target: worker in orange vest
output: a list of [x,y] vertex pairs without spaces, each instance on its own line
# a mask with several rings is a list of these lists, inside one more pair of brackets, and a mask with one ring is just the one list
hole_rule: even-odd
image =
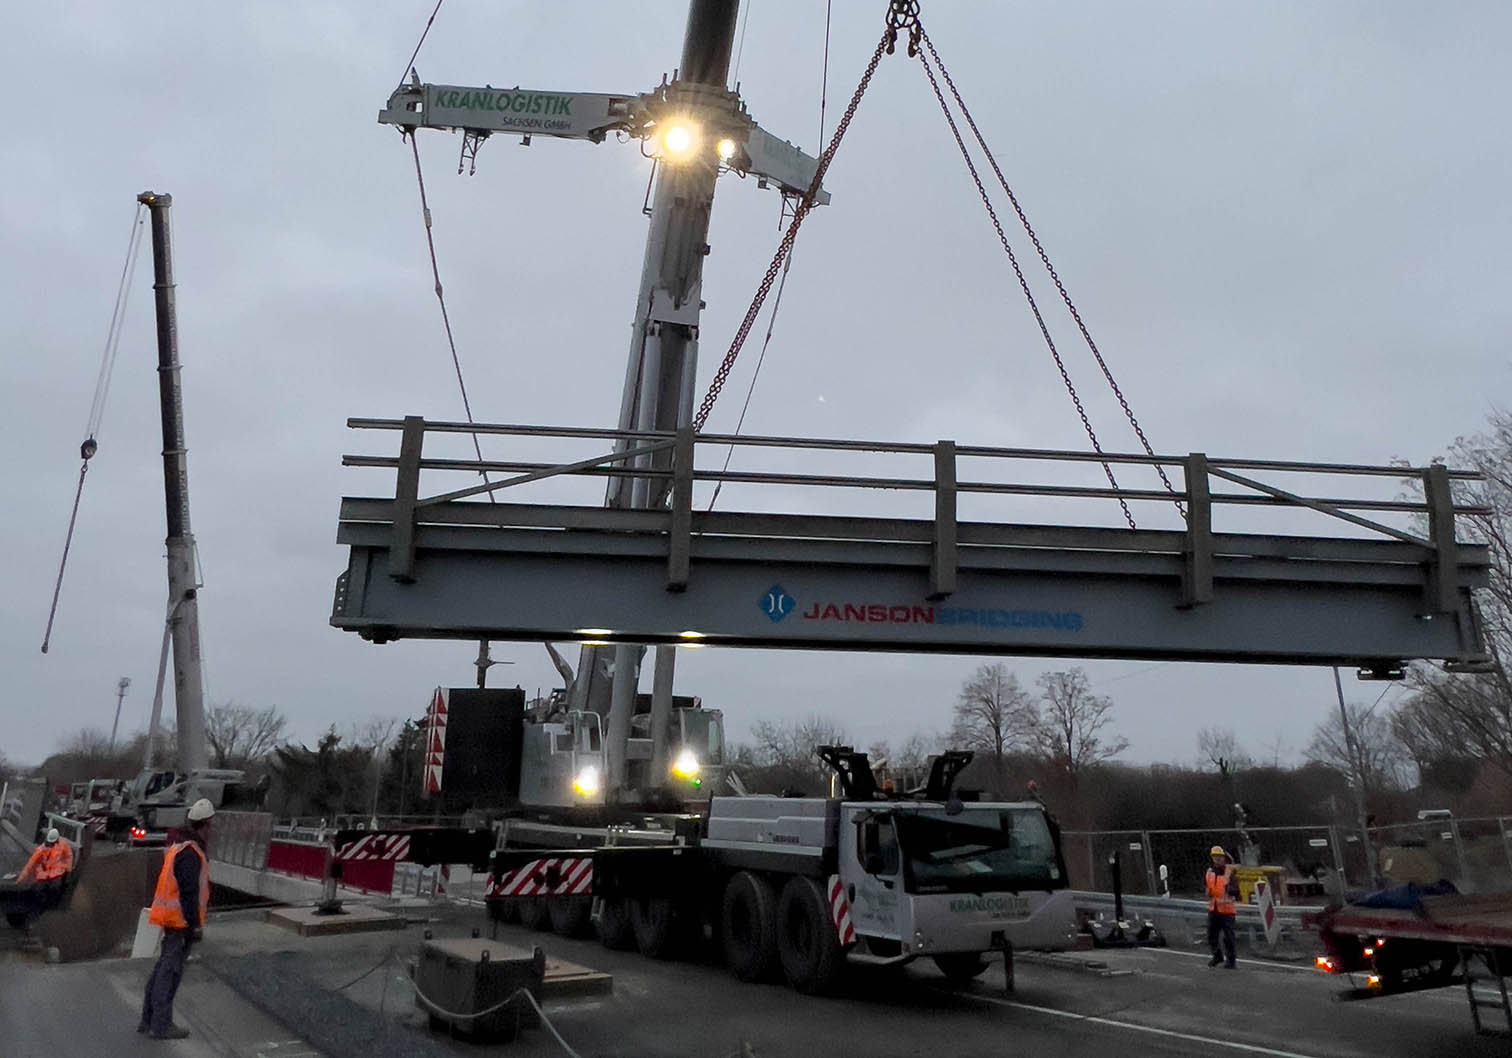
[[192,944],[201,939],[210,892],[210,879],[206,850],[214,807],[208,799],[200,798],[187,811],[187,839],[175,844],[166,850],[149,913],[149,922],[162,928],[161,952],[147,983],[141,1017],[137,1031],[159,1039],[179,1039],[189,1035],[188,1030],[173,1023],[172,1006]]
[[1238,879],[1224,849],[1216,845],[1210,849],[1210,866],[1205,873],[1205,889],[1208,900],[1208,940],[1212,955],[1208,966],[1215,967],[1222,963],[1229,969],[1236,969],[1236,941],[1235,937],[1236,899],[1238,895]]
[[50,828],[46,833],[43,844],[38,845],[28,859],[16,879],[19,886],[35,881],[34,891],[37,911],[47,910],[57,905],[69,874],[73,867],[73,850],[69,842],[61,840],[57,828]]

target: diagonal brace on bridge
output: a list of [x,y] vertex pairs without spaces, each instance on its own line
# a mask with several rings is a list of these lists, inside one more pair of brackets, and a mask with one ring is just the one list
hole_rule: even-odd
[[[1477,664],[1485,658],[1470,593],[1487,582],[1488,549],[1455,538],[1455,515],[1452,482],[1474,476],[1446,469],[1133,455],[915,444],[424,422],[352,419],[352,427],[400,432],[398,456],[346,456],[346,465],[395,470],[394,497],[343,499],[337,540],[349,548],[348,568],[338,581],[332,624],[380,642],[403,637],[701,644],[758,647],[1356,665],[1382,671],[1410,658]],[[1171,504],[1166,491],[1026,483],[999,471],[981,480],[962,480],[961,460],[997,469],[1021,462],[1102,460],[1172,467],[1184,475],[1184,529],[1137,529],[959,520],[958,500],[970,493],[1062,502],[1121,497],[1130,502]],[[732,444],[807,460],[824,452],[919,458],[930,471],[919,477],[703,469],[698,454]],[[553,443],[595,441],[611,451],[587,459],[546,461],[427,458],[425,438],[474,430],[484,435]],[[523,484],[617,478],[646,479],[665,502],[652,509],[615,509],[588,502],[506,502]],[[832,497],[840,513],[694,510],[694,485],[719,481],[789,497],[797,487]],[[1319,497],[1257,479],[1266,473],[1335,481],[1419,479],[1424,500]],[[1355,536],[1216,532],[1213,511],[1255,507],[1279,510]],[[931,494],[933,518],[858,517],[841,498],[859,489]],[[423,495],[421,475],[485,474],[485,483]]]

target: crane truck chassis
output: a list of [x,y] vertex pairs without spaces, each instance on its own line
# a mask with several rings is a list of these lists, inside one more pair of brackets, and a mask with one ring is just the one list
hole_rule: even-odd
[[987,954],[1001,953],[1010,990],[1014,949],[1066,947],[1077,928],[1056,824],[1039,802],[970,802],[950,788],[971,754],[953,751],[936,759],[927,787],[908,796],[883,795],[876,787],[866,756],[847,747],[820,747],[820,754],[840,776],[841,797],[713,796],[701,814],[658,816],[596,828],[518,816],[500,823],[485,897],[491,918],[572,935],[587,935],[592,924],[604,946],[666,959],[702,941],[713,942],[736,977],[750,982],[779,974],[800,993],[824,993],[834,988],[846,963],[900,965],[928,956],[952,980],[967,980],[985,970]]

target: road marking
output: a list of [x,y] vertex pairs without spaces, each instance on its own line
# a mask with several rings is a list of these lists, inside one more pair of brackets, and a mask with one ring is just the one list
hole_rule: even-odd
[[[1244,967],[1253,967],[1288,970],[1309,973],[1321,973],[1312,966],[1295,965],[1286,963],[1252,959],[1245,962]],[[1190,952],[1168,948],[1147,948],[1142,950],[1183,956],[1208,960],[1211,956],[1198,952]]]
[[1093,1023],[1166,1037],[1202,1043],[1247,1053],[1272,1056],[1276,1058],[1317,1058],[1315,1056],[1256,1045],[1192,1034],[1093,1015],[1083,1014],[988,996],[968,993],[957,993],[965,997],[1000,1006],[1028,1011],[1071,1020]]

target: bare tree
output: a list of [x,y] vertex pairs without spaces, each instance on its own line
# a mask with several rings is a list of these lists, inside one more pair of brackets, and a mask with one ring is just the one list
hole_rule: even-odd
[[1512,681],[1507,666],[1512,663],[1512,414],[1500,409],[1491,413],[1485,432],[1457,439],[1448,449],[1447,462],[1456,468],[1479,471],[1481,480],[1457,480],[1450,483],[1456,505],[1482,509],[1485,513],[1457,517],[1459,538],[1484,543],[1490,551],[1489,584],[1476,593],[1476,606],[1492,667],[1487,673],[1453,675],[1425,666],[1414,666],[1409,680],[1420,706],[1399,712],[1398,733],[1417,751],[1436,740],[1452,747],[1457,741],[1459,756],[1488,761],[1512,777]]
[[276,705],[260,709],[232,702],[211,707],[206,713],[205,724],[206,739],[211,750],[213,766],[217,768],[243,767],[264,758],[284,740],[286,720]]
[[1218,769],[1220,777],[1228,778],[1233,771],[1250,763],[1250,759],[1240,748],[1235,734],[1231,728],[1210,727],[1201,729],[1197,736],[1198,750],[1202,757]]
[[1054,765],[1075,779],[1089,767],[1117,756],[1128,747],[1128,740],[1118,735],[1106,739],[1100,734],[1111,722],[1112,700],[1093,694],[1084,669],[1073,669],[1044,673],[1037,680],[1041,694],[1035,731],[1040,752]]
[[1393,736],[1390,725],[1386,718],[1357,703],[1346,705],[1350,738],[1346,739],[1342,718],[1332,711],[1328,719],[1317,726],[1304,754],[1308,761],[1330,767],[1350,778],[1368,798],[1383,792],[1403,787],[1405,756],[1402,746]]
[[991,753],[999,769],[1006,753],[1027,745],[1034,736],[1036,721],[1035,709],[1030,697],[1003,662],[981,665],[962,685],[954,711],[954,722],[948,738],[953,747]]
[[760,721],[753,725],[752,732],[755,741],[754,758],[761,766],[812,767],[817,760],[815,750],[817,746],[843,744],[848,741],[843,729],[826,717],[812,715],[804,720],[785,723]]

